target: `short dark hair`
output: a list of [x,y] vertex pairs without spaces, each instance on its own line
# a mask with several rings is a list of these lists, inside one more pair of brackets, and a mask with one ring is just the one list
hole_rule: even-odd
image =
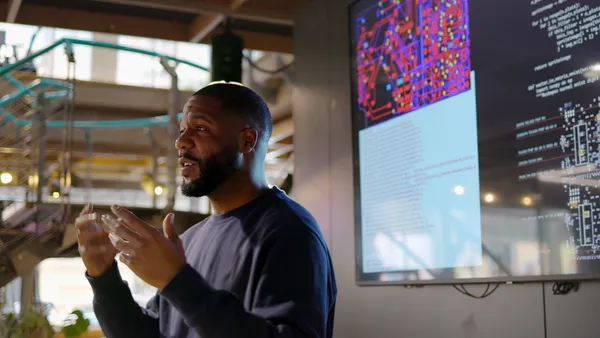
[[259,140],[268,141],[271,136],[273,125],[271,114],[266,101],[258,94],[251,89],[241,84],[233,82],[213,82],[194,93],[193,96],[200,95],[213,98],[221,101],[223,109],[232,113],[246,120],[252,128],[256,128],[259,133]]

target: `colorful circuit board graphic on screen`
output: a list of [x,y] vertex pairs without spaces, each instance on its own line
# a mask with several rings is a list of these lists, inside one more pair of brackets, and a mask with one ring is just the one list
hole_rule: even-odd
[[386,0],[375,2],[356,17],[355,27],[358,40],[356,44],[357,66],[356,85],[360,110],[364,112],[366,125],[370,126],[384,121],[394,116],[415,110],[460,93],[470,88],[470,45],[467,1],[463,0],[452,1],[416,0]]

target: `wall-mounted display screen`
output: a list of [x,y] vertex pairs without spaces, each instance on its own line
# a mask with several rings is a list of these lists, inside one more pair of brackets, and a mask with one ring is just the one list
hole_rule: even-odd
[[508,281],[528,281],[600,278],[600,55],[600,3],[589,1],[552,0],[509,1],[495,0],[359,0],[350,5],[350,31],[356,212],[357,279],[360,284],[398,283],[454,283]]

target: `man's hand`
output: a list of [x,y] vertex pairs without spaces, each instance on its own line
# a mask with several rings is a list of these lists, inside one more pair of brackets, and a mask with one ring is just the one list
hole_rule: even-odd
[[91,204],[87,204],[76,219],[75,224],[77,228],[78,244],[78,249],[88,273],[92,277],[98,277],[108,270],[112,264],[117,253],[116,249],[112,246],[107,233],[97,224],[98,220],[97,214],[93,213],[93,208]]
[[185,253],[182,243],[173,228],[173,214],[167,215],[163,222],[164,235],[150,225],[142,221],[131,212],[119,206],[112,206],[112,211],[119,219],[119,224],[109,237],[114,247],[121,252],[119,259],[124,263],[139,277],[147,283],[161,290],[182,270],[186,263]]

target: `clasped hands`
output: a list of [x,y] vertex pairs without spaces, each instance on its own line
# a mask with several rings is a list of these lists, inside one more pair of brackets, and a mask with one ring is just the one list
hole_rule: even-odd
[[118,224],[109,236],[110,242],[120,252],[119,259],[125,264],[139,277],[147,283],[161,290],[184,268],[186,261],[183,245],[173,227],[174,214],[168,214],[163,221],[163,233],[140,219],[127,209],[117,206],[112,206],[111,210],[118,219]]

